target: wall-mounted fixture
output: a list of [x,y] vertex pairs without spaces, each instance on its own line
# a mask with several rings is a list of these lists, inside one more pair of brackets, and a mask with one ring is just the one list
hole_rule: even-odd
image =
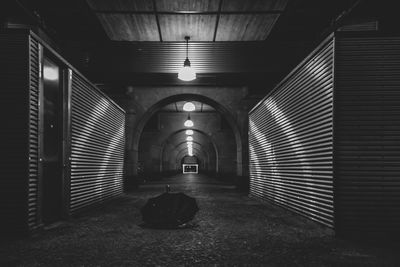
[[195,79],[196,79],[196,74],[195,70],[191,67],[191,65],[190,61],[188,57],[188,42],[190,38],[189,36],[185,36],[186,44],[186,59],[185,59],[183,67],[179,70],[178,74],[178,78],[183,81],[191,81]]

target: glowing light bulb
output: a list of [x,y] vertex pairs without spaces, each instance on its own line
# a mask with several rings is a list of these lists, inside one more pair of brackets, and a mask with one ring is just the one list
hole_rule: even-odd
[[193,127],[194,125],[193,121],[189,119],[185,121],[184,126],[187,127]]
[[183,106],[183,110],[189,112],[195,111],[195,105],[191,102],[186,102]]
[[183,81],[191,81],[196,79],[196,73],[194,69],[192,67],[188,66],[184,66],[179,70],[178,74],[178,78]]

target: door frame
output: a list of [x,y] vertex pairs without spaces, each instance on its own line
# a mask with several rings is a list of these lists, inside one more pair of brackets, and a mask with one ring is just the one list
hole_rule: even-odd
[[37,205],[38,213],[38,218],[39,225],[44,225],[43,216],[44,218],[43,209],[44,202],[43,195],[44,189],[43,160],[44,128],[44,94],[43,71],[45,57],[48,58],[59,66],[60,70],[60,79],[61,97],[62,97],[60,105],[62,114],[62,123],[60,124],[62,127],[62,140],[60,155],[60,162],[62,167],[61,174],[61,205],[60,220],[69,218],[69,209],[70,165],[70,146],[71,102],[72,70],[67,67],[51,50],[39,43],[39,161],[38,174],[39,178],[38,187],[38,201]]

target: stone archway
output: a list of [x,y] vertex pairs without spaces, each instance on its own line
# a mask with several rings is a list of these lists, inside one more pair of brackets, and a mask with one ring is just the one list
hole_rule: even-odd
[[130,153],[132,153],[129,158],[133,161],[131,165],[134,169],[130,171],[133,175],[137,175],[137,168],[138,150],[140,138],[143,131],[144,127],[150,118],[159,110],[163,107],[171,103],[179,101],[197,101],[202,102],[211,106],[227,121],[233,133],[235,139],[236,145],[236,175],[241,176],[243,172],[242,155],[242,141],[240,132],[237,124],[235,120],[233,115],[223,105],[208,97],[202,95],[194,94],[179,94],[164,98],[153,105],[146,111],[140,119],[134,131],[132,143],[131,144]]
[[[197,134],[210,144],[212,145],[212,149],[207,153],[208,155],[208,163],[212,158],[215,162],[212,164],[210,163],[209,167],[213,166],[215,168],[211,169],[207,169],[208,171],[218,173],[219,169],[218,168],[218,164],[219,158],[217,145],[215,143],[212,138],[203,131],[198,129],[191,129],[193,130],[195,136]],[[165,162],[164,155],[165,151],[170,142],[170,139],[179,134],[183,134],[186,130],[187,129],[180,129],[174,132],[173,132],[166,138],[165,139],[161,145],[162,149],[160,153],[161,163],[160,169],[161,171],[165,171],[163,166],[161,165]]]

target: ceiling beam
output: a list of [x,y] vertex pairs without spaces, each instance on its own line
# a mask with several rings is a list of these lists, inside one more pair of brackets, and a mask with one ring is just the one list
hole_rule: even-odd
[[[217,10],[219,11],[157,11],[156,14],[161,15],[214,15],[225,14],[229,15],[236,14],[240,15],[243,14],[280,14],[284,12],[283,10],[269,10],[263,11],[259,10],[251,11],[221,11]],[[112,10],[95,10],[91,10],[96,13],[107,14],[148,14],[152,15],[156,12],[152,11],[140,11]]]
[[157,27],[159,35],[160,42],[164,42],[163,41],[161,30],[159,19],[159,18],[156,5],[156,1],[155,0],[151,1],[153,2],[153,8],[154,12],[153,12],[155,16],[156,20]]
[[213,38],[213,42],[217,41],[216,40],[217,32],[220,18],[222,6],[223,0],[221,0],[219,1],[218,12],[216,20],[215,28]]

